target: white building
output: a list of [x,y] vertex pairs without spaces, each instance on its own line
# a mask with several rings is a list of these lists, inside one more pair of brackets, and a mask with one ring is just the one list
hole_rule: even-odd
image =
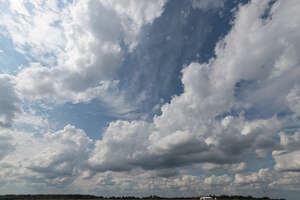
[[200,197],[200,200],[218,200],[216,198],[210,197]]

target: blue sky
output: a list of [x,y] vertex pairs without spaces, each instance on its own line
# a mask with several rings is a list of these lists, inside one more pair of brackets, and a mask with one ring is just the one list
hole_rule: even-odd
[[143,196],[152,194],[169,196],[217,194],[236,194],[294,199],[299,196],[300,142],[299,120],[300,116],[300,85],[299,78],[300,26],[299,3],[295,0],[285,1],[231,0],[120,0],[58,1],[0,0],[0,174],[0,193],[90,193],[100,195],[136,195]]

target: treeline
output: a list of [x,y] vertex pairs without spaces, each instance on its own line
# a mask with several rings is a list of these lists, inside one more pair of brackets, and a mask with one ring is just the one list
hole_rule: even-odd
[[[89,195],[70,194],[58,195],[49,194],[37,195],[18,195],[10,194],[8,195],[2,195],[0,196],[0,200],[79,200],[83,199],[90,200],[126,200],[126,199],[131,200],[148,200],[146,199],[155,200],[157,199],[162,200],[183,200],[181,199],[190,200],[198,200],[201,198],[199,197],[177,197],[169,198],[157,196],[153,195],[145,197],[124,196],[114,197],[116,196],[108,197]],[[217,196],[211,195],[211,197],[216,197],[217,200],[286,200],[284,199],[272,199],[268,197],[264,197],[260,198],[249,196],[236,196],[238,195],[232,196],[225,195]]]
[[91,195],[83,195],[71,194],[57,195],[47,194],[29,195],[31,194],[21,195],[10,194],[6,195],[2,195],[0,196],[0,200],[49,200],[54,200],[75,199],[104,199],[104,197],[99,197]]

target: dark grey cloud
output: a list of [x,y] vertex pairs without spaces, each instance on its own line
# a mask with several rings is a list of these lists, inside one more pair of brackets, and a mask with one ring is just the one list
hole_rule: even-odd
[[[214,127],[206,132],[182,132],[178,131],[164,137],[161,128],[155,129],[152,125],[145,122],[141,123],[137,121],[132,123],[119,121],[110,125],[104,134],[102,140],[96,142],[96,146],[89,160],[89,167],[93,170],[103,172],[108,170],[120,172],[123,171],[130,171],[139,168],[146,170],[165,169],[175,169],[179,167],[188,166],[201,163],[210,163],[216,165],[215,168],[225,168],[229,164],[235,164],[235,165],[264,157],[273,150],[280,150],[281,148],[278,141],[267,136],[276,133],[277,129],[273,127],[275,124],[270,122],[266,125],[264,121],[258,121],[249,126],[243,119],[238,119],[231,118],[232,122],[226,128],[218,127]],[[216,138],[209,141],[209,135],[216,131],[220,131]],[[245,127],[253,130],[246,134],[242,134]],[[191,124],[187,126],[195,126]],[[158,136],[162,138],[155,138]]]

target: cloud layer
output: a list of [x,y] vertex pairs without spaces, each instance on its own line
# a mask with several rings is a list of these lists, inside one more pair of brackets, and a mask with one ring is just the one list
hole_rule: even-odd
[[[180,79],[182,92],[171,97],[169,102],[160,101],[147,117],[131,115],[154,90],[153,97],[159,99],[150,73],[151,69],[144,69],[140,65],[131,67],[137,71],[128,75],[133,81],[120,78],[124,65],[136,51],[146,47],[144,39],[147,32],[156,21],[167,16],[165,9],[170,9],[173,3],[165,1],[114,1],[80,1],[57,3],[46,1],[31,3],[27,1],[0,1],[1,7],[10,8],[1,14],[0,25],[16,47],[29,60],[29,64],[20,69],[16,75],[0,74],[0,193],[28,192],[57,193],[69,192],[96,193],[100,190],[107,195],[145,195],[149,194],[186,195],[196,195],[214,192],[219,193],[258,194],[289,198],[296,199],[299,191],[300,151],[299,147],[300,83],[299,78],[300,27],[299,4],[297,0],[283,1],[267,1],[253,0],[230,11],[234,16],[230,31],[216,43],[211,59],[199,59],[182,66]],[[43,119],[34,106],[48,107],[70,103],[76,105],[83,102],[88,104],[95,99],[106,105],[119,119],[109,123],[103,130],[99,139],[92,140],[84,130],[69,124],[55,130],[48,127],[48,121]],[[228,1],[191,0],[180,15],[184,21],[193,12],[210,13],[217,18],[224,15],[226,7],[232,4]],[[28,119],[26,124],[32,129],[21,127],[27,117],[40,120],[39,126]],[[198,30],[200,44],[210,32],[205,33]],[[137,85],[138,80],[145,80],[145,87]],[[172,40],[176,36],[171,34],[166,40]],[[142,77],[149,73],[149,77]]]
[[16,90],[15,85],[14,77],[8,75],[2,74],[0,74],[0,91],[1,95],[0,104],[0,127],[10,127],[12,124],[13,120],[16,116],[21,110],[20,104],[21,102],[20,98]]

